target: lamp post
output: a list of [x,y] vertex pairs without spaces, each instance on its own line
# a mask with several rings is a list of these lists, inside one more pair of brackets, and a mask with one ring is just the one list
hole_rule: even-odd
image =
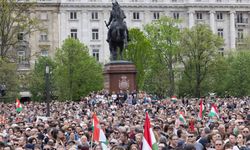
[[49,101],[50,103],[49,87],[49,67],[47,63],[46,62],[45,73],[45,80],[46,88],[45,86],[46,90],[46,102],[47,108],[46,106],[47,112],[46,116],[49,117],[50,115],[50,106]]

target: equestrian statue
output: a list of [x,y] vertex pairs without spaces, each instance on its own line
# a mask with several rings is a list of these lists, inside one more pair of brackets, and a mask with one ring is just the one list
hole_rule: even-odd
[[[118,60],[118,53],[119,55],[121,60],[123,59],[123,55],[122,54],[123,50],[127,44],[128,40],[129,42],[128,30],[126,24],[126,23],[124,20],[126,17],[123,10],[120,7],[120,6],[117,1],[113,2],[112,3],[112,10],[110,14],[109,22],[107,23],[105,22],[106,25],[108,29],[108,33],[107,42],[109,43],[109,47],[111,56],[111,60]],[[118,52],[119,49],[119,54]]]

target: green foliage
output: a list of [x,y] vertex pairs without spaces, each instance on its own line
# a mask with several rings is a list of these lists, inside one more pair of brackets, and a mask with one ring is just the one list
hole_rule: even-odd
[[147,70],[145,80],[145,84],[143,88],[143,90],[147,91],[147,93],[155,94],[162,98],[168,96],[167,90],[169,86],[168,73],[166,69],[166,67],[161,64],[157,62],[152,62],[151,66],[150,64],[150,69]]
[[[151,43],[155,57],[154,62],[155,60],[158,64],[157,66],[161,65],[165,67],[160,67],[160,69],[163,69],[166,74],[168,78],[168,82],[162,82],[164,83],[168,83],[168,86],[166,85],[162,86],[164,87],[168,87],[168,91],[168,95],[171,96],[175,94],[175,70],[174,65],[176,62],[176,58],[179,52],[179,45],[180,31],[178,27],[178,21],[174,19],[166,17],[162,17],[162,18],[156,21],[146,25],[145,28],[146,34]],[[156,73],[161,73],[158,75],[154,77],[161,77],[162,73],[157,71],[153,71]],[[153,85],[156,86],[158,85]]]
[[144,33],[137,28],[134,28],[129,31],[131,41],[129,42],[128,47],[125,52],[124,55],[126,59],[131,61],[134,63],[135,63],[137,71],[136,80],[137,85],[138,89],[142,89],[142,88],[144,85],[145,76],[145,72],[148,68],[151,60],[152,58],[152,49],[150,43],[146,37],[145,37]]
[[50,71],[49,78],[49,89],[53,97],[53,93],[55,92],[54,82],[54,78],[55,78],[53,73],[55,68],[55,64],[50,57],[39,57],[32,71],[29,76],[30,78],[29,86],[29,90],[32,94],[32,100],[35,101],[41,101],[39,102],[45,101],[46,97],[45,80],[45,73],[46,63],[49,67],[49,73]]
[[220,55],[218,55],[214,60],[209,67],[210,68],[208,74],[208,75],[204,82],[204,85],[207,85],[207,87],[204,92],[206,93],[211,92],[217,93],[215,94],[219,96],[224,96],[226,95],[228,90],[227,86],[230,75],[228,71],[230,70],[229,61],[228,63],[227,58]]
[[229,71],[228,69],[228,74],[231,75],[227,78],[228,93],[233,96],[239,96],[237,97],[245,96],[249,96],[250,94],[250,58],[250,52],[248,51],[241,51],[243,52],[239,52],[236,54],[227,58],[227,62],[229,63],[230,67]]
[[6,95],[2,97],[0,97],[2,99],[4,99],[4,101],[12,100],[16,99],[15,98],[18,94],[18,78],[16,70],[16,66],[17,67],[15,63],[10,63],[4,59],[1,59],[0,57],[0,84],[4,84],[6,87]]
[[57,50],[55,59],[56,63],[55,75],[56,79],[56,86],[58,90],[58,95],[61,100],[79,100],[83,96],[85,96],[91,92],[101,90],[103,87],[103,81],[102,68],[100,64],[92,57],[90,57],[88,52],[88,48],[78,40],[73,39],[68,37],[64,42],[61,49]]
[[42,29],[40,25],[41,25],[37,18],[32,18],[30,15],[30,10],[31,12],[34,5],[34,3],[25,3],[21,2],[21,3],[15,0],[0,0],[0,37],[1,41],[0,50],[0,56],[3,58],[7,58],[5,57],[11,58],[15,58],[16,51],[11,51],[12,48],[16,49],[18,46],[19,41],[18,40],[18,33],[22,32],[23,36],[29,35],[31,33],[35,31],[40,30]]
[[[209,67],[212,63],[218,53],[218,49],[222,46],[223,42],[223,40],[219,37],[218,36],[213,34],[209,27],[209,26],[203,24],[199,24],[190,29],[185,29],[182,33],[181,41],[180,42],[180,46],[182,50],[180,57],[180,59],[184,67],[184,72],[181,83],[182,82],[192,84],[190,85],[186,84],[188,86],[180,88],[185,91],[179,91],[183,93],[189,91],[189,95],[195,96],[196,97],[200,97],[203,93],[206,86],[207,85],[203,85],[203,82],[207,77],[209,71]],[[185,84],[179,84],[184,86]],[[192,91],[189,90],[192,88]],[[189,81],[184,81],[187,80]]]

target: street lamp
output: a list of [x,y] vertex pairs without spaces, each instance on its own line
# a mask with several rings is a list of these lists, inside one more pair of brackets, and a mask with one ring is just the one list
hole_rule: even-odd
[[49,90],[49,67],[47,63],[46,62],[45,73],[45,80],[46,88],[45,86],[46,90],[46,100],[47,108],[46,106],[47,112],[46,116],[49,117],[50,115],[50,107],[49,103],[50,99]]

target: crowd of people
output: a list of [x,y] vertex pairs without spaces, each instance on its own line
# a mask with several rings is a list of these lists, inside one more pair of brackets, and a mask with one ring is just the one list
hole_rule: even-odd
[[[14,103],[0,103],[0,150],[87,150],[91,149],[96,150],[102,150],[101,144],[97,142],[93,142],[92,137],[93,130],[92,125],[92,116],[94,112],[97,115],[100,123],[100,127],[104,132],[108,142],[108,148],[111,150],[142,150],[143,128],[145,117],[145,112],[148,112],[153,130],[158,146],[158,150],[172,150],[176,149],[181,150],[250,150],[250,98],[246,97],[242,98],[219,98],[211,100],[211,98],[204,98],[203,101],[206,110],[203,118],[197,118],[200,108],[200,99],[183,99],[171,100],[170,98],[158,100],[156,96],[149,95],[143,92],[135,93],[130,94],[108,94],[94,93],[78,102],[60,102],[54,101],[50,103],[50,117],[46,117],[46,103],[41,103],[29,102],[22,105],[23,108],[21,112],[17,112]],[[217,116],[208,117],[212,102],[216,104],[219,112]],[[181,123],[179,117],[181,111],[187,123]]]

